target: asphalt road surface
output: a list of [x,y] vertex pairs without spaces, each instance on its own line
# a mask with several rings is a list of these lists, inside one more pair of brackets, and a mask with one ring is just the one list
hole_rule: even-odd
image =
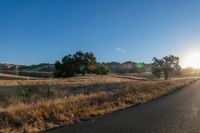
[[157,99],[150,102],[123,110],[119,111],[100,117],[87,121],[85,121],[71,125],[69,125],[54,129],[48,131],[48,133],[200,133],[200,80],[191,85],[176,92],[166,96]]

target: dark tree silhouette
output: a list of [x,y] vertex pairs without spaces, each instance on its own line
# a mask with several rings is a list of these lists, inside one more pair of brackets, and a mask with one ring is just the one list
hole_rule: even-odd
[[89,66],[95,65],[96,63],[96,57],[94,57],[93,53],[89,52],[83,53],[85,52],[79,51],[77,52],[73,55],[73,58],[75,62],[76,71],[77,73],[81,73],[82,75],[83,76],[84,76],[86,72],[90,72],[94,70],[92,70],[91,71]]
[[70,55],[65,56],[62,60],[62,69],[61,67],[62,71],[62,77],[70,77],[75,76],[75,72],[76,68],[75,69],[76,66],[74,62],[75,62],[73,56],[69,54]]
[[161,59],[157,59],[156,57],[153,58],[153,62],[154,62],[152,65],[152,71],[153,75],[157,76],[161,74],[161,72],[163,72],[165,77],[165,80],[167,80],[169,76],[170,73],[178,73],[181,69],[180,65],[179,64],[179,57],[173,56],[175,55],[169,55],[171,56],[166,56]]
[[61,65],[60,61],[56,61],[55,64],[55,74],[54,72],[55,77],[62,77],[63,70],[62,69],[62,63]]
[[86,73],[93,73],[95,64],[96,64],[96,57],[91,52],[87,52],[85,53],[81,51],[77,51],[76,53],[72,55],[70,54],[65,56],[62,60],[62,62],[56,61],[55,66],[56,71],[55,73],[55,77],[71,77],[76,75],[74,74],[82,74],[83,77],[85,74]]

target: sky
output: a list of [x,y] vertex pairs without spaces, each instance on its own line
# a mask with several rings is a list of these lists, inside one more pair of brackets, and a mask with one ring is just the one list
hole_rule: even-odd
[[167,55],[173,54],[180,57],[182,60],[189,54],[195,51],[200,52],[200,0],[0,0],[0,62],[5,63],[24,64],[53,63],[57,60],[59,60],[64,56],[75,52],[79,50],[93,52],[99,62],[105,62],[116,61],[120,62],[129,61],[133,61],[150,63],[154,56],[160,58]]

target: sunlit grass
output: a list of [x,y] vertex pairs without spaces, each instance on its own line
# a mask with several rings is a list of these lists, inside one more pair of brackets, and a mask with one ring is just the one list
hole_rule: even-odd
[[[1,132],[37,132],[65,124],[69,124],[85,119],[83,120],[96,116],[101,115],[121,109],[134,105],[143,103],[163,95],[174,91],[187,85],[197,79],[195,78],[186,78],[176,79],[164,81],[146,81],[136,80],[129,78],[122,78],[110,76],[91,76],[89,77],[84,77],[64,79],[41,80],[35,81],[15,81],[15,86],[19,86],[23,87],[25,85],[36,85],[36,86],[48,84],[53,85],[58,85],[58,89],[55,88],[51,90],[53,94],[49,97],[44,95],[40,95],[38,92],[34,94],[34,92],[28,97],[26,97],[26,101],[22,100],[16,96],[10,97],[9,105],[0,107],[0,126]],[[63,94],[65,87],[71,84],[78,84],[81,86],[85,85],[86,88],[91,86],[86,85],[92,85],[92,88],[88,89],[87,93],[80,90],[84,89],[81,87],[76,90],[67,91],[67,92]],[[28,102],[28,100],[32,99],[39,94],[39,100],[32,100]],[[7,87],[9,81],[2,81]],[[62,89],[59,89],[59,85],[61,85],[64,84]],[[10,86],[10,91],[12,91],[12,86]],[[73,91],[77,91],[74,95]],[[2,88],[3,84],[2,82],[1,86]],[[44,93],[47,95],[49,93]]]

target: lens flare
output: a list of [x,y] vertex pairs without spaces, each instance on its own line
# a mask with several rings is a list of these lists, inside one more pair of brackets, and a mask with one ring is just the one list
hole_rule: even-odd
[[198,53],[194,53],[187,56],[184,62],[184,65],[182,66],[187,67],[200,68],[200,52],[196,52]]

